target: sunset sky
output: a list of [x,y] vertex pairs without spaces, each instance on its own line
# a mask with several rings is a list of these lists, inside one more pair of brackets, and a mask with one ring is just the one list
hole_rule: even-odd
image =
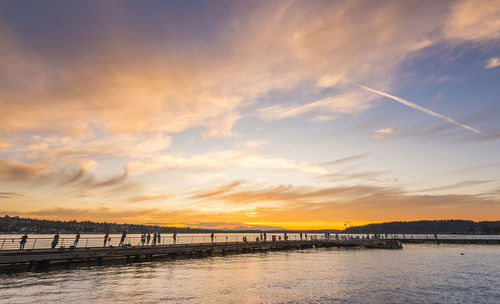
[[0,214],[52,219],[69,219],[202,227],[280,227],[294,229],[342,228],[347,220],[354,224],[398,220],[447,219],[500,220],[500,1],[82,1],[0,1]]

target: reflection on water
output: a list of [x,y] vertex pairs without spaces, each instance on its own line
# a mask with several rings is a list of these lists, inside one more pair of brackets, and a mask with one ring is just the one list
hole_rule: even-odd
[[102,267],[97,266],[49,272],[6,274],[0,275],[0,303],[48,303],[57,301],[63,303],[288,303],[490,303],[496,303],[500,297],[500,246],[446,245],[408,245],[402,250],[350,250],[326,249],[234,255],[172,261],[162,261]]

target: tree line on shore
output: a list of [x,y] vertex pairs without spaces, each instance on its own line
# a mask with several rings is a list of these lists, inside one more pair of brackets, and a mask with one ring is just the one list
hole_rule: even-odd
[[369,233],[384,234],[432,234],[436,233],[443,234],[500,234],[500,221],[484,221],[476,222],[468,220],[424,220],[420,221],[415,221],[403,222],[401,221],[371,224],[360,226],[355,226],[344,229],[346,233],[359,234]]
[[210,232],[208,230],[186,227],[168,227],[153,225],[127,224],[110,223],[106,222],[78,221],[74,220],[70,221],[50,220],[13,217],[6,215],[0,218],[0,233],[27,233],[50,234],[57,232],[62,233],[121,233],[126,230],[129,233],[151,233],[155,232],[166,233],[201,233]]
[[[43,234],[59,232],[60,233],[121,233],[124,231],[131,234],[140,233],[152,233],[156,232],[165,233],[199,233],[222,232],[243,232],[239,230],[206,229],[186,227],[170,227],[154,225],[128,224],[109,223],[105,222],[79,221],[74,220],[70,221],[49,220],[14,217],[6,215],[0,218],[0,233],[34,233]],[[404,222],[400,221],[392,222],[370,224],[361,226],[355,226],[349,227],[344,230],[327,229],[325,230],[301,230],[300,232],[315,233],[323,233],[327,232],[332,233],[365,234],[432,234],[436,233],[443,234],[500,234],[500,221],[485,221],[477,222],[466,220],[423,220]],[[299,232],[298,230],[266,230],[266,232]],[[245,230],[246,233],[261,232],[260,230]]]

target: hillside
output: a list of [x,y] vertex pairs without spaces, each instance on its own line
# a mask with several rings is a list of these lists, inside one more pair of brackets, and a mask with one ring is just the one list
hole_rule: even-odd
[[120,233],[123,231],[130,233],[157,232],[166,233],[171,233],[175,232],[180,233],[185,233],[208,232],[208,230],[189,228],[166,227],[149,225],[125,224],[109,223],[103,222],[103,223],[88,221],[61,221],[12,217],[5,215],[4,217],[0,217],[0,233],[53,233],[57,232],[62,233]]
[[500,221],[484,221],[478,222],[463,220],[434,220],[432,221],[426,220],[416,221],[403,222],[399,221],[365,225],[361,226],[355,226],[345,229],[345,233],[378,233],[383,234],[387,233],[402,234],[431,234],[435,233],[448,234],[500,234]]

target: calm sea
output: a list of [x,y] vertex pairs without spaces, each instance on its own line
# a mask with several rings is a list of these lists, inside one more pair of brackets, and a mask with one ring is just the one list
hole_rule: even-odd
[[454,245],[405,245],[403,250],[361,250],[319,249],[285,252],[274,252],[210,257],[206,258],[159,261],[120,265],[96,266],[81,266],[74,269],[31,273],[0,274],[0,303],[236,303],[500,303],[500,246]]

